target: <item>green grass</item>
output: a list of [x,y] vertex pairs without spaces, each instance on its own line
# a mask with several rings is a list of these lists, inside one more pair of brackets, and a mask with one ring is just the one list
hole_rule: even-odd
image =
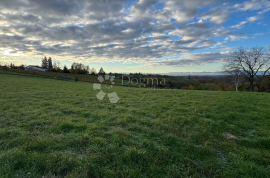
[[[48,71],[44,72],[40,71],[29,71],[13,69],[3,70],[0,65],[0,74],[20,75],[22,76],[29,77],[50,78],[56,79],[58,80],[75,81],[76,76],[79,82],[80,81],[89,82],[96,83],[94,82],[99,82],[96,75],[88,75],[80,74],[68,73],[52,72]],[[122,85],[127,83],[128,83],[128,81],[124,81],[123,84],[122,83],[122,79],[116,78],[114,79],[115,85]],[[138,85],[127,84],[126,86],[133,87],[137,87]],[[110,81],[105,80],[103,83],[111,84],[110,83]]]
[[[97,100],[95,95],[100,91],[94,91],[91,83],[69,81],[14,75],[0,74],[0,177],[72,177],[121,177],[269,177],[270,173],[270,95],[266,93],[248,93],[176,90],[153,90],[125,87],[113,87],[121,99],[117,104],[110,104],[107,95],[103,101]],[[236,136],[238,140],[229,140],[224,137],[223,133],[229,133]]]

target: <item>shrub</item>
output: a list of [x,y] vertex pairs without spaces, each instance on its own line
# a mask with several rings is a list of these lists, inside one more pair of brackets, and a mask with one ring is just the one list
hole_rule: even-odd
[[184,86],[180,88],[183,89],[188,90],[190,88],[186,86]]
[[79,79],[76,75],[75,80],[76,82],[80,80]]
[[37,71],[31,71],[31,75],[37,75]]
[[214,84],[210,83],[205,83],[207,84],[202,84],[199,86],[203,89],[201,90],[217,90],[218,88],[218,86]]
[[223,84],[222,84],[218,86],[218,90],[221,91],[225,91],[225,88]]
[[196,90],[201,90],[203,89],[199,86],[194,86],[193,89]]
[[5,66],[4,65],[3,70],[7,71],[9,69],[7,68],[9,67]]

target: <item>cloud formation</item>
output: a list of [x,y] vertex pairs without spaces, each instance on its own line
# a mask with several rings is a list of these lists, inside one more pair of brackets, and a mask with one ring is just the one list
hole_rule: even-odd
[[[269,1],[263,0],[257,0],[245,1],[240,4],[229,4],[222,0],[144,0],[133,1],[127,0],[79,0],[19,0],[15,1],[5,0],[0,0],[0,55],[20,55],[37,57],[44,55],[50,55],[59,60],[79,60],[87,62],[113,62],[117,61],[125,63],[133,62],[144,63],[148,66],[152,66],[165,65],[169,66],[194,65],[221,60],[224,53],[205,53],[197,57],[188,53],[195,50],[208,48],[212,49],[225,42],[215,40],[215,38],[222,37],[232,41],[246,38],[248,37],[235,34],[230,29],[234,28],[239,29],[247,23],[260,19],[262,14],[269,10],[270,6]],[[230,27],[224,27],[223,23],[229,20],[232,13],[237,10],[242,11],[258,10],[258,16],[248,17],[247,21],[243,21]],[[166,60],[166,56],[178,55],[183,53],[185,57],[181,57],[173,60]],[[157,59],[165,59],[165,61],[157,62]]]
[[179,67],[190,66],[206,64],[212,64],[218,62],[222,62],[226,61],[226,59],[230,54],[229,50],[225,52],[211,52],[199,53],[187,54],[177,57],[172,56],[171,59],[163,61],[156,61],[149,64],[143,67],[154,66],[164,66]]

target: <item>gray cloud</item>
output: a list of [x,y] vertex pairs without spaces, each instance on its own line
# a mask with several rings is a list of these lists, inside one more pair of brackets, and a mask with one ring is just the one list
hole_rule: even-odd
[[[231,13],[230,9],[241,9],[249,7],[246,3],[237,5],[229,4],[223,4],[224,0],[169,0],[165,1],[151,0],[141,0],[128,7],[128,0],[79,0],[19,0],[15,1],[5,0],[0,0],[0,54],[7,50],[17,53],[34,56],[45,55],[52,55],[56,58],[63,59],[70,59],[74,58],[89,62],[96,61],[114,61],[147,63],[148,66],[169,65],[167,66],[190,65],[197,65],[211,60],[214,54],[201,55],[209,60],[204,61],[202,58],[189,59],[183,58],[159,62],[155,62],[156,59],[162,58],[173,55],[190,52],[198,49],[211,48],[215,48],[221,43],[216,41],[212,38],[219,37],[228,37],[228,39],[236,39],[238,35],[221,26],[223,23],[229,19]],[[209,11],[202,14],[200,12],[201,8],[208,7],[212,7]],[[253,9],[258,9],[262,8],[255,4]],[[218,55],[214,61],[218,61]]]
[[[229,57],[230,53],[231,52],[205,52],[207,53],[203,53],[185,54],[179,57],[176,58],[178,59],[171,59],[164,61],[155,61],[148,65],[147,65],[143,67],[152,66],[164,66],[179,67],[196,65],[209,64],[219,62],[224,62]],[[174,58],[174,56],[171,57]]]

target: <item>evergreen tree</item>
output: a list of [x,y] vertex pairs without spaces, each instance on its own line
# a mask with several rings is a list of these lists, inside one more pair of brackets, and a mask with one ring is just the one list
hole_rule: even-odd
[[106,74],[103,68],[101,66],[99,73],[101,75],[105,75]]
[[63,70],[64,72],[65,73],[69,73],[69,71],[65,65]]
[[53,66],[52,64],[52,60],[50,56],[48,59],[48,70],[52,70]]
[[42,63],[41,67],[44,68],[48,69],[48,61],[46,55],[43,59],[42,57]]

